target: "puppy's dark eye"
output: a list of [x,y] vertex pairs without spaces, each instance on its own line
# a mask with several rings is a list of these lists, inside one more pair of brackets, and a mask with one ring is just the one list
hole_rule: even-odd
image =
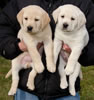
[[39,19],[35,18],[35,21],[39,21]]
[[28,18],[26,17],[23,19],[28,20]]
[[64,18],[64,15],[62,15],[61,18]]
[[71,20],[75,20],[75,18],[71,17]]

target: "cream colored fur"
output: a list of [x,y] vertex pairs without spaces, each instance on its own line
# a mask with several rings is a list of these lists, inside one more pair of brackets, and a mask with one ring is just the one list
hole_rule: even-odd
[[[73,5],[69,4],[66,5],[62,6],[61,6],[54,11],[53,14],[54,19],[57,24],[56,26],[55,33],[54,46],[54,50],[55,64],[57,61],[58,55],[60,51],[62,46],[62,42],[63,42],[68,45],[70,46],[68,47],[70,47],[72,51],[68,59],[68,62],[67,63],[63,60],[61,56],[60,57],[59,71],[61,79],[60,87],[64,89],[65,88],[67,88],[68,84],[66,80],[66,75],[69,75],[69,91],[71,95],[75,95],[76,94],[75,89],[75,83],[76,79],[79,75],[80,72],[81,74],[80,69],[81,66],[78,61],[79,57],[80,56],[83,49],[87,44],[89,40],[89,38],[87,30],[85,25],[86,23],[86,19],[84,13],[77,7]],[[64,24],[68,26],[66,26],[64,28]],[[64,68],[66,64],[66,68],[64,70]]]
[[[38,6],[32,5],[33,6],[28,6],[24,8],[18,13],[17,17],[19,24],[20,22],[21,28],[18,34],[18,39],[19,37],[22,41],[23,40],[27,47],[28,51],[21,54],[19,56],[12,60],[12,85],[10,90],[8,94],[9,95],[14,95],[16,92],[18,85],[19,80],[19,76],[18,74],[21,69],[24,68],[32,67],[32,71],[30,72],[27,84],[27,87],[32,90],[36,89],[35,88],[34,83],[34,79],[37,74],[38,73],[42,73],[44,69],[44,66],[41,60],[41,57],[37,49],[37,45],[39,42],[43,42],[44,46],[44,48],[46,55],[47,67],[48,71],[53,72],[55,72],[56,68],[54,62],[53,56],[53,52],[52,35],[51,29],[49,24],[50,20],[49,16],[48,15],[43,9]],[[31,63],[30,61],[25,63],[23,63],[26,56],[27,56],[31,59]],[[27,30],[28,26],[32,27],[32,30],[30,31]]]

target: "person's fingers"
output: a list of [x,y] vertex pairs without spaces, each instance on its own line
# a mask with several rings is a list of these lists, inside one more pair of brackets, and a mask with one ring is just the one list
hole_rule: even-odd
[[68,58],[71,52],[71,48],[66,44],[62,43],[62,46],[60,54],[61,52],[61,56],[64,60],[66,63],[68,60]]
[[18,45],[21,51],[27,51],[27,48],[24,42],[22,41],[18,43]]
[[38,51],[43,45],[43,41],[42,43],[38,43],[37,47]]
[[71,53],[71,49],[67,44],[63,44],[62,48],[65,52],[70,54]]

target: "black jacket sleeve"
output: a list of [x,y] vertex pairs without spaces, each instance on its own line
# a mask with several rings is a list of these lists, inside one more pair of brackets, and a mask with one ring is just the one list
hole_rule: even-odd
[[80,61],[81,65],[86,66],[94,65],[94,5],[91,1],[90,6],[88,9],[88,12],[86,18],[87,16],[87,24],[86,24],[89,35],[89,37],[90,39],[88,44],[84,49],[79,59],[79,63]]
[[21,40],[17,39],[18,28],[17,27],[17,22],[16,17],[17,13],[17,9],[15,0],[12,0],[12,1],[8,3],[6,7],[1,11],[0,16],[0,55],[1,55],[6,58],[8,59],[12,59],[19,55],[22,51],[20,50],[18,46],[18,42]]

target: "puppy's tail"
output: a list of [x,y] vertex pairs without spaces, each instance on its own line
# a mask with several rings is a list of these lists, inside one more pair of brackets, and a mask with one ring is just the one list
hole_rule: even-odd
[[7,74],[6,74],[5,78],[9,78],[12,74],[12,70],[11,68]]
[[79,76],[82,81],[83,77],[82,70],[80,70]]

